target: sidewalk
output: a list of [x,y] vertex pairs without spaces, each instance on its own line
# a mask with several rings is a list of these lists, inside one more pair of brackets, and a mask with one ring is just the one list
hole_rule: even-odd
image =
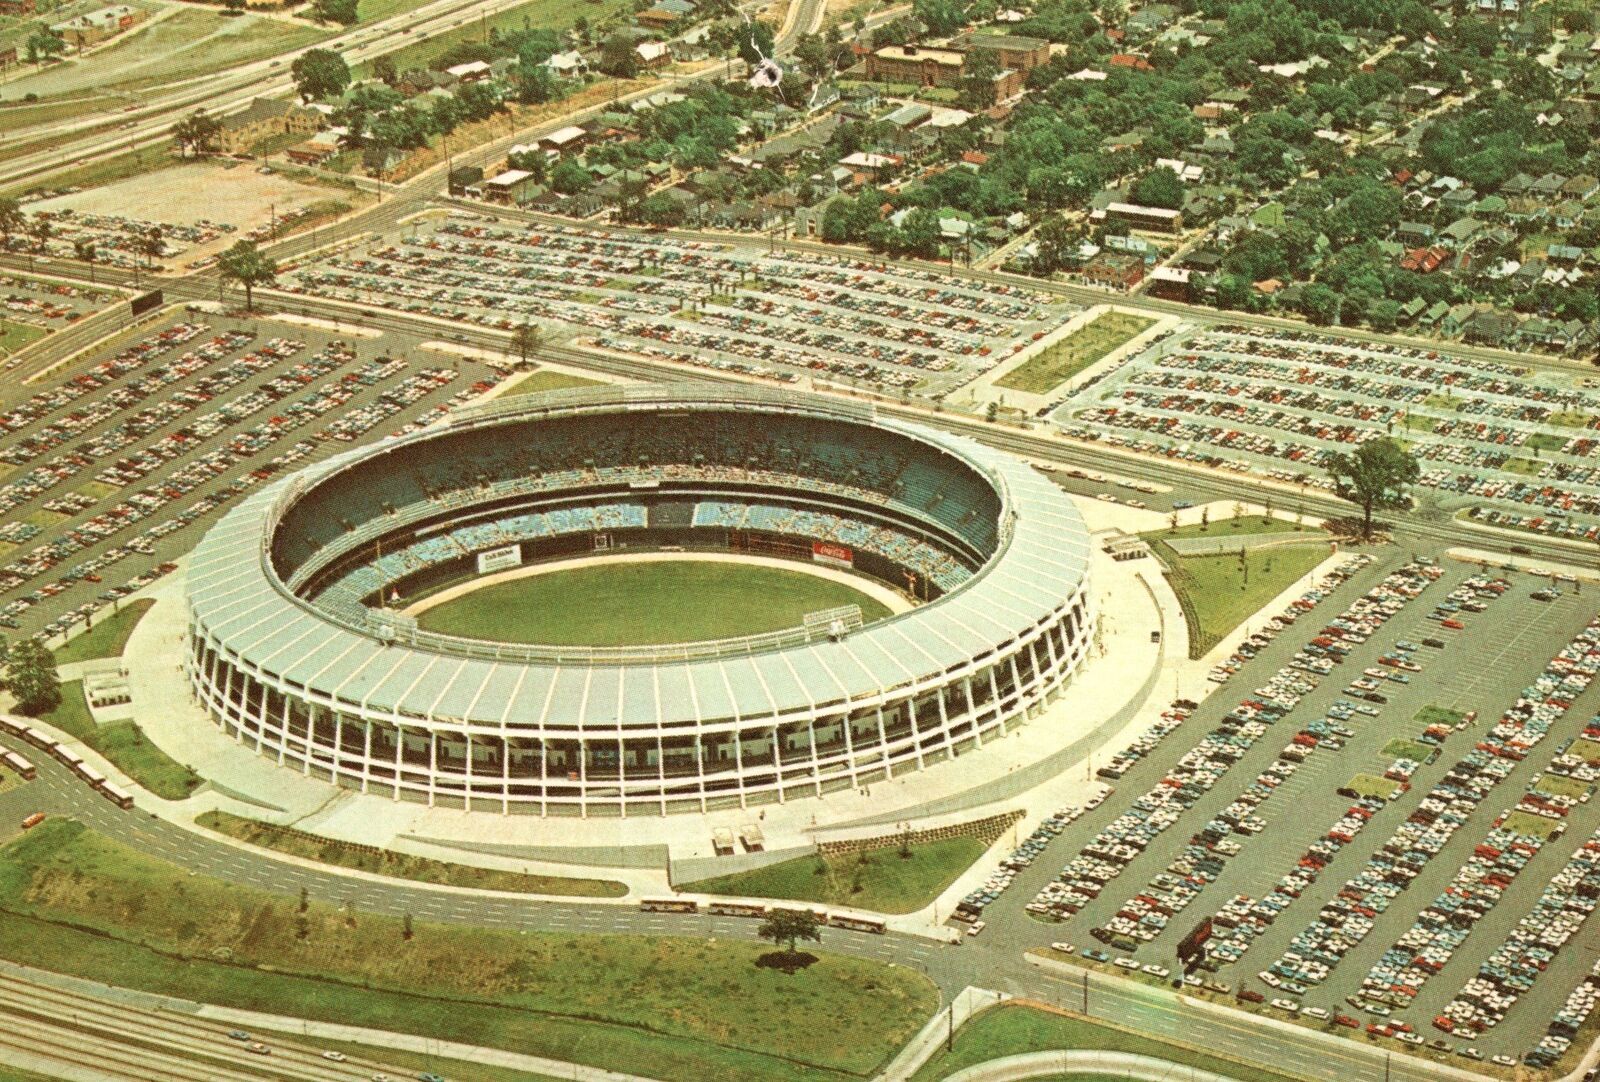
[[1010,1056],[981,1063],[947,1076],[943,1082],[1017,1082],[1024,1079],[1088,1076],[1102,1076],[1150,1082],[1169,1082],[1180,1077],[1185,1082],[1239,1082],[1232,1077],[1149,1057],[1127,1053],[1091,1050],[1037,1052]]

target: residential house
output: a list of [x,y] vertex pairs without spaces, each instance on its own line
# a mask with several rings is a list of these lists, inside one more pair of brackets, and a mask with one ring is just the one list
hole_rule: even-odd
[[1413,246],[1426,246],[1432,241],[1435,235],[1435,229],[1431,224],[1417,221],[1402,221],[1397,230],[1398,239],[1403,243]]
[[446,69],[446,73],[462,83],[480,82],[491,77],[492,73],[491,65],[487,62],[479,60],[455,65]]
[[658,69],[664,67],[671,62],[671,53],[667,44],[657,41],[645,41],[635,45],[635,52],[640,66],[646,69]]
[[1440,242],[1460,250],[1469,247],[1483,228],[1485,224],[1469,216],[1452,221],[1438,236]]
[[1512,313],[1493,309],[1482,309],[1474,312],[1462,327],[1463,340],[1473,343],[1498,347],[1513,342],[1520,322]]
[[323,126],[322,114],[294,103],[276,99],[256,98],[243,110],[220,117],[219,149],[226,154],[244,154],[263,141],[277,136],[289,134],[308,137]]
[[557,77],[574,78],[586,75],[589,70],[589,63],[576,49],[552,54],[544,63],[544,67]]
[[396,84],[396,89],[407,97],[414,97],[435,89],[451,90],[459,84],[459,79],[445,72],[437,72],[426,69],[413,69],[402,74]]
[[309,140],[288,148],[285,153],[290,160],[306,165],[318,165],[337,154],[342,148],[343,139],[349,133],[347,128],[333,128],[316,133]]
[[1600,179],[1588,174],[1581,174],[1571,178],[1562,186],[1561,193],[1566,199],[1586,201],[1594,197],[1600,190]]
[[1417,323],[1420,327],[1431,330],[1439,329],[1440,323],[1450,310],[1450,305],[1442,299],[1426,307],[1425,311],[1416,317]]
[[1468,321],[1474,316],[1476,309],[1470,303],[1462,303],[1450,307],[1439,322],[1440,331],[1447,337],[1460,337]]

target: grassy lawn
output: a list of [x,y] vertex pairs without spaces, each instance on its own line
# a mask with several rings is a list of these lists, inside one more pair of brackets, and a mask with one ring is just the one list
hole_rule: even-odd
[[316,861],[369,872],[423,882],[510,892],[596,897],[621,897],[627,893],[625,885],[615,881],[535,875],[467,866],[384,850],[373,852],[370,847],[358,846],[213,810],[197,818],[199,825],[259,846]]
[[[912,1082],[936,1082],[962,1069],[1002,1056],[1047,1050],[1100,1049],[1145,1055],[1251,1082],[1289,1082],[1293,1077],[1249,1065],[1190,1051],[1168,1043],[1082,1019],[1024,1006],[999,1006],[983,1012],[956,1032],[953,1051],[941,1051],[912,1076]],[[1174,1071],[1174,1078],[1182,1078],[1186,1072]]]
[[1046,394],[1135,337],[1155,323],[1154,319],[1118,312],[1105,312],[998,379],[995,386],[1038,394]]
[[139,621],[155,602],[148,599],[140,599],[120,608],[116,613],[107,617],[54,652],[57,664],[62,665],[93,659],[120,657],[131,634]]
[[1431,705],[1418,710],[1413,720],[1425,727],[1437,724],[1453,727],[1460,723],[1465,716],[1463,712],[1435,705]]
[[869,621],[888,614],[886,607],[846,584],[797,571],[724,562],[668,561],[592,566],[516,579],[487,586],[418,614],[420,627],[450,634],[503,641],[608,646],[698,641],[798,627],[805,614],[855,602]]
[[0,355],[10,354],[46,336],[49,332],[45,329],[31,324],[6,321],[0,321]]
[[1559,451],[1567,445],[1568,437],[1542,432],[1536,432],[1525,441],[1524,446],[1534,451]]
[[176,762],[147,740],[133,721],[112,722],[102,727],[96,726],[85,701],[82,680],[64,682],[61,687],[62,703],[42,720],[81,740],[102,755],[144,788],[165,799],[177,800],[186,798],[203,780],[189,768]]
[[[529,2],[482,19],[471,19],[454,28],[402,47],[388,54],[399,71],[425,67],[463,41],[485,41],[494,30],[514,30],[527,26],[561,30],[571,27],[578,17],[586,17],[591,27],[613,13],[631,7],[622,0],[601,0],[597,3],[574,4],[565,0],[531,0]],[[414,6],[415,0],[366,0],[376,8],[390,2],[402,6]],[[368,18],[368,12],[362,11],[363,22]],[[363,64],[358,67],[363,72],[369,65]]]
[[0,1082],[53,1082],[49,1077],[6,1066],[0,1066]]
[[81,680],[63,682],[60,689],[61,702],[52,712],[39,716],[41,720],[75,737],[83,739],[93,734],[97,727],[87,708]]
[[341,908],[337,900],[311,899],[303,913],[294,897],[215,880],[130,850],[69,820],[52,820],[0,850],[0,957],[121,985],[241,1008],[458,1040],[685,1082],[826,1082],[871,1076],[916,1031],[937,1006],[934,988],[913,970],[827,954],[792,976],[755,963],[769,948],[760,942],[572,933],[525,933],[416,922],[408,940],[400,920]]
[[1176,531],[1168,529],[1150,532],[1144,536],[1152,540],[1177,538],[1249,536],[1295,532],[1294,524],[1268,516],[1239,516],[1233,518],[1214,520],[1208,524],[1192,523],[1179,526]]
[[1565,827],[1566,823],[1565,819],[1552,819],[1520,811],[1512,811],[1507,816],[1503,825],[1509,831],[1542,839],[1547,839]]
[[1347,782],[1345,786],[1363,796],[1373,796],[1388,800],[1400,791],[1401,783],[1377,775],[1358,773]]
[[1258,612],[1266,603],[1320,563],[1328,555],[1325,546],[1317,544],[1275,546],[1246,552],[1242,566],[1239,553],[1180,557],[1152,533],[1152,548],[1167,567],[1167,576],[1181,604],[1188,627],[1190,658],[1200,658],[1227,634]]
[[70,119],[91,111],[112,110],[121,107],[122,99],[113,96],[93,94],[56,101],[45,101],[32,103],[8,102],[0,109],[0,131],[8,131],[36,125],[43,125]]
[[678,885],[686,892],[804,901],[853,907],[892,914],[913,912],[929,904],[983,853],[987,845],[981,838],[968,836],[940,840],[912,846],[910,858],[901,858],[898,845],[857,853],[805,856],[752,871]]
[[94,55],[94,65],[106,75],[101,89],[135,89],[258,60],[309,45],[327,36],[329,31],[264,17],[232,18],[213,11],[185,10]]
[[1600,743],[1580,736],[1573,744],[1570,750],[1575,754],[1582,756],[1586,762],[1592,764],[1600,762]]
[[1436,749],[1431,745],[1399,738],[1388,741],[1382,750],[1383,754],[1392,758],[1405,758],[1420,762],[1426,762]]
[[529,374],[514,384],[504,392],[505,397],[557,390],[598,385],[604,381],[548,370],[539,370]]
[[1552,414],[1546,419],[1546,423],[1563,427],[1588,428],[1595,419],[1592,414],[1584,411],[1559,411]]
[[1508,471],[1526,476],[1537,476],[1544,467],[1544,463],[1530,458],[1513,458],[1506,461],[1502,468]]
[[1589,788],[1586,784],[1570,777],[1551,774],[1545,774],[1534,787],[1539,791],[1551,795],[1579,799]]

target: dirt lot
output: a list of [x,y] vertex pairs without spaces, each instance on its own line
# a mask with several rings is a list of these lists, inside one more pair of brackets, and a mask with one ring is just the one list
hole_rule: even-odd
[[235,232],[185,252],[181,260],[190,262],[221,250],[252,228],[268,223],[275,209],[280,221],[290,209],[333,200],[356,201],[356,196],[342,188],[305,183],[280,174],[262,175],[251,164],[239,163],[228,169],[221,161],[192,162],[30,205],[29,209],[55,209],[69,207],[81,213],[132,215],[147,221],[187,225],[202,219],[235,226]]

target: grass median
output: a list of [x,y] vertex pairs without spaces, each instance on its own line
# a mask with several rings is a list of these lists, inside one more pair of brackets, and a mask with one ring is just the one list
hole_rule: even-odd
[[609,880],[538,875],[458,864],[343,842],[218,811],[209,811],[196,818],[199,825],[258,846],[315,861],[377,874],[428,883],[519,893],[616,898],[628,893],[625,884]]
[[503,393],[506,397],[551,391],[600,385],[603,381],[545,369],[540,369],[529,374],[515,383]]
[[758,963],[769,948],[752,940],[514,931],[428,923],[366,913],[317,898],[305,900],[193,874],[62,819],[48,822],[0,850],[0,958],[119,985],[239,1008],[478,1044],[682,1082],[824,1082],[871,1077],[937,1007],[934,986],[913,970],[824,953],[794,975]]
[[116,721],[103,726],[97,725],[88,709],[81,680],[64,682],[61,686],[61,703],[54,711],[42,716],[40,720],[79,739],[102,755],[141,786],[163,799],[177,800],[186,799],[204,780],[188,767],[177,762],[148,740],[133,721]]
[[976,836],[961,836],[910,846],[910,857],[902,857],[898,845],[838,854],[805,856],[750,871],[679,885],[685,892],[802,901],[859,908],[889,914],[912,913],[928,905],[983,854],[988,844]]
[[[1245,1082],[1293,1082],[1294,1077],[1186,1049],[1180,1046],[1083,1019],[1033,1007],[1005,1005],[982,1012],[957,1031],[952,1050],[941,1050],[912,1077],[912,1082],[937,1082],[960,1070],[1000,1057],[1034,1052],[1060,1050],[1105,1050],[1143,1055],[1174,1063],[1173,1078],[1187,1077],[1187,1068],[1206,1070]],[[1102,1078],[1109,1076],[1089,1074],[1083,1077]]]
[[1107,311],[1099,315],[995,381],[997,387],[1037,394],[1048,394],[1063,383],[1132,340],[1155,323],[1154,319],[1122,312]]
[[155,603],[149,599],[140,599],[123,607],[54,651],[57,666],[90,660],[120,657],[137,624]]

